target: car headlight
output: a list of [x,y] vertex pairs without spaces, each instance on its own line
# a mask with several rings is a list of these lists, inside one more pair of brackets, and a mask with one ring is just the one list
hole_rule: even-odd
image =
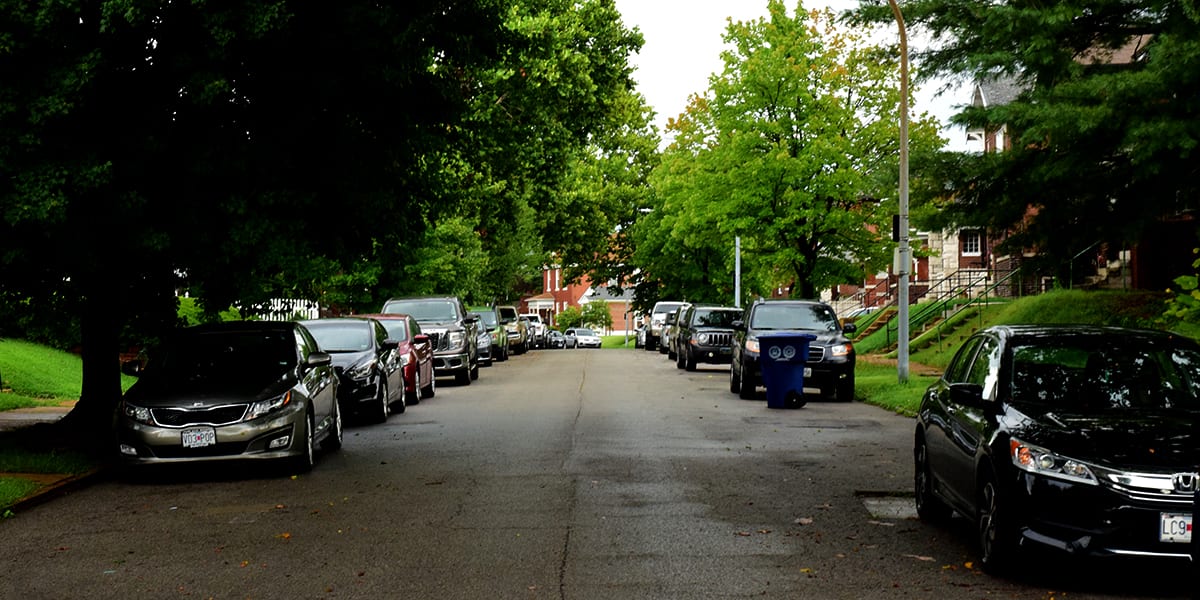
[[448,345],[452,348],[458,348],[464,346],[466,337],[464,332],[460,331],[455,331],[447,333]]
[[405,367],[412,362],[412,355],[409,353],[405,353],[400,356],[400,364],[402,368]]
[[255,402],[251,404],[245,416],[244,420],[252,420],[277,410],[281,409],[289,404],[291,399],[292,391],[288,390],[284,394],[265,400]]
[[1015,438],[1010,438],[1010,454],[1013,464],[1018,468],[1028,472],[1085,484],[1098,485],[1098,480],[1088,465],[1082,462],[1059,455],[1049,450],[1025,443]]
[[850,355],[853,351],[853,347],[851,343],[845,343],[843,344],[837,344],[829,347],[829,352],[832,357],[841,357]]
[[138,406],[122,400],[122,411],[125,416],[135,421],[145,424],[154,425],[153,417],[149,408]]
[[746,351],[754,353],[760,353],[760,345],[758,339],[754,338],[746,339],[746,345],[745,347]]
[[346,375],[352,379],[364,379],[370,377],[374,370],[376,365],[376,361],[374,359],[355,366],[345,371]]
[[706,333],[702,333],[698,335],[697,340],[700,345],[708,345],[709,341],[709,335]]

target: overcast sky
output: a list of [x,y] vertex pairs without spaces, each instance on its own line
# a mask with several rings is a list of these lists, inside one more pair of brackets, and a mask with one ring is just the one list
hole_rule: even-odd
[[[723,68],[720,53],[723,48],[722,35],[731,16],[734,21],[745,21],[767,16],[767,0],[614,0],[626,27],[639,29],[646,41],[640,53],[631,57],[639,90],[656,113],[655,123],[663,134],[667,120],[677,116],[685,109],[689,95],[707,90],[709,76]],[[966,103],[968,91],[960,91],[934,98],[935,84],[917,91],[916,112],[929,112],[945,122],[956,111],[954,106]],[[857,0],[810,0],[805,2],[806,9],[829,7],[836,12],[856,7]],[[943,136],[950,141],[950,147],[960,149],[965,145],[964,132],[943,127]],[[795,0],[787,0],[785,4],[791,11],[795,6]],[[914,36],[910,31],[910,45],[915,45]],[[893,30],[891,42],[897,37]]]

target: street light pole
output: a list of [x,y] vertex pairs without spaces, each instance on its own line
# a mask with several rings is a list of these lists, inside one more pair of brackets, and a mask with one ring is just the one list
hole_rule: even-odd
[[902,14],[896,0],[888,0],[899,28],[900,56],[900,118],[899,191],[900,201],[898,229],[899,239],[897,274],[899,278],[898,316],[899,320],[898,337],[898,355],[897,374],[899,383],[907,383],[909,375],[909,277],[911,266],[908,217],[909,190],[908,185],[908,133],[909,67],[906,29]]

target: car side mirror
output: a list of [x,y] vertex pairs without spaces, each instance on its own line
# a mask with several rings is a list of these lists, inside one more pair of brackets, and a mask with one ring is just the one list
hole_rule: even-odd
[[423,343],[429,343],[430,339],[428,335],[423,333],[419,333],[421,334],[416,334],[413,338],[415,342],[420,344]]
[[472,324],[477,323],[479,319],[478,315],[473,314],[469,314],[464,318],[464,322]]
[[309,354],[303,366],[308,369],[324,366],[328,366],[332,364],[332,357],[328,353],[322,352],[314,352]]
[[389,338],[384,340],[381,347],[385,350],[394,350],[398,348],[400,343],[399,341],[394,339]]
[[731,324],[731,328],[737,331],[743,332],[746,331],[745,322],[739,319],[732,322]]
[[857,331],[857,326],[853,323],[847,323],[843,325],[842,330],[844,334],[848,334],[853,333]]
[[983,389],[982,385],[971,383],[953,383],[949,387],[950,400],[956,404],[971,407],[982,407],[984,403],[983,400]]

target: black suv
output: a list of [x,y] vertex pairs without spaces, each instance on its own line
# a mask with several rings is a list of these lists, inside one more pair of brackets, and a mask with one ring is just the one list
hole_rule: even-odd
[[742,317],[742,309],[711,305],[688,305],[677,321],[675,331],[671,341],[675,349],[677,368],[694,371],[699,363],[727,364],[731,362],[734,330],[731,325]]
[[479,376],[479,368],[477,342],[479,316],[469,312],[459,298],[452,296],[430,296],[424,297],[392,298],[385,303],[381,312],[407,314],[417,320],[423,333],[429,336],[434,352],[434,371],[437,376],[453,375],[459,384],[468,385]]
[[844,336],[857,330],[853,324],[841,325],[834,310],[824,302],[804,300],[758,300],[748,307],[742,319],[731,324],[735,330],[730,378],[730,391],[745,399],[754,398],[757,388],[762,382],[759,360],[759,335],[776,333],[814,334],[817,338],[810,342],[807,365],[804,376],[804,393],[847,402],[853,400],[854,386],[855,352],[852,343]]

